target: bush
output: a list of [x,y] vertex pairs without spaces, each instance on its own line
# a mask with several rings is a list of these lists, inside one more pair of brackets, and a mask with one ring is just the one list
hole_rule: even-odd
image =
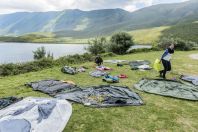
[[39,47],[39,49],[38,47],[36,51],[33,51],[34,56],[33,54],[33,56],[35,60],[37,60],[45,58],[53,59],[53,54],[49,53],[51,52],[46,53],[45,47]]
[[20,64],[8,64],[0,65],[0,76],[16,75],[25,73],[30,72],[38,71],[43,69],[45,68],[49,68],[53,67],[54,63],[52,59],[49,59],[45,58],[40,60],[32,62],[31,62]]
[[175,38],[165,37],[161,39],[158,45],[159,48],[163,49],[167,48],[170,44],[174,44],[175,45],[175,49],[185,51],[192,50],[197,44],[197,43],[190,41],[184,40],[179,38]]
[[[84,53],[86,54],[81,55],[75,54],[77,55],[70,55],[63,57],[58,58],[60,59],[54,60],[49,58],[45,58],[31,62],[24,63],[20,64],[6,64],[0,65],[0,76],[3,76],[16,75],[31,72],[33,72],[41,70],[48,68],[52,68],[54,66],[62,66],[72,64],[78,64],[94,60],[94,58],[92,54]],[[102,56],[106,56],[106,57],[110,56],[114,56],[114,54],[112,53],[104,53],[106,54],[102,54]]]
[[90,52],[90,53],[95,55],[103,53],[105,53],[105,48],[103,48],[107,45],[107,41],[105,37],[100,37],[102,38],[95,38],[89,41],[88,40],[89,45],[87,49],[86,50]]
[[33,51],[34,57],[35,60],[39,60],[40,59],[45,58],[46,52],[45,48],[43,47],[39,47],[39,49],[38,47],[36,51]]
[[134,45],[134,44],[132,36],[127,33],[123,32],[119,33],[117,33],[112,36],[110,40],[110,44],[108,48],[109,51],[114,53],[122,55],[120,54],[126,54],[127,50],[132,46]]

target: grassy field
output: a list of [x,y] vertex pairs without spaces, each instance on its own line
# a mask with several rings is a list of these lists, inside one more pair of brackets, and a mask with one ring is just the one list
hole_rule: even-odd
[[135,43],[140,44],[151,44],[159,40],[160,36],[162,35],[162,31],[165,31],[163,30],[170,28],[167,26],[161,26],[163,27],[158,27],[146,29],[135,30],[130,32],[129,33],[133,36]]
[[[134,91],[138,92],[144,101],[145,105],[141,106],[120,107],[110,108],[101,108],[103,109],[85,107],[85,106],[78,104],[73,104],[73,113],[64,131],[67,132],[72,132],[76,131],[83,132],[112,132],[123,132],[156,131],[161,131],[168,132],[166,131],[183,132],[193,132],[198,131],[198,102],[189,101],[166,97],[150,94],[144,93],[134,89],[132,85],[139,80],[144,77],[149,77],[154,78],[158,75],[154,70],[148,71],[134,71],[130,70],[129,66],[120,67],[120,68],[112,64],[107,64],[105,65],[113,68],[112,75],[117,75],[121,73],[127,74],[130,78],[121,80],[119,84],[115,85],[122,85],[127,86]],[[44,79],[52,79],[69,80],[74,81],[77,85],[84,86],[97,85],[102,84],[106,84],[99,78],[93,78],[88,75],[88,71],[94,70],[93,66],[94,64],[90,62],[90,63],[81,64],[90,68],[86,73],[80,73],[73,76],[64,74],[60,72],[60,67],[56,67],[37,72],[28,73],[16,76],[4,77],[0,78],[0,97],[13,96],[25,97],[27,96],[48,97],[48,95],[43,94],[39,92],[34,91],[30,88],[24,87],[24,83]],[[175,73],[192,74],[198,75],[197,64],[198,66],[198,61],[190,59],[189,56],[191,54],[197,53],[198,51],[182,52],[176,51],[172,63],[173,67],[173,71],[168,75],[168,78],[177,77],[179,76]],[[112,58],[104,58],[107,59],[124,59],[129,60],[146,59],[152,62],[162,54],[162,52],[149,52],[147,53],[140,53],[121,56],[116,56]]]

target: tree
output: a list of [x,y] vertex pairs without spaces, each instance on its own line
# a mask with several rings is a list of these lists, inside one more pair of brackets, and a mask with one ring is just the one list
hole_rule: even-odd
[[160,41],[158,45],[159,48],[163,49],[168,48],[168,47],[170,44],[174,44],[175,45],[175,49],[179,50],[188,51],[186,50],[191,50],[198,45],[196,42],[195,42],[184,40],[180,38],[167,37],[163,37]]
[[105,53],[105,48],[103,48],[107,45],[107,41],[105,37],[100,37],[102,38],[95,38],[89,41],[88,40],[89,45],[87,49],[85,50],[87,50],[92,54],[97,55],[98,54]]
[[123,32],[119,32],[121,33],[117,33],[112,36],[110,40],[110,44],[108,48],[110,52],[112,52],[118,54],[126,54],[127,50],[132,46],[134,45],[134,44],[132,36],[127,33]]
[[46,52],[45,47],[39,47],[39,49],[38,47],[36,51],[33,51],[34,57],[35,60],[39,60],[40,59],[45,58]]

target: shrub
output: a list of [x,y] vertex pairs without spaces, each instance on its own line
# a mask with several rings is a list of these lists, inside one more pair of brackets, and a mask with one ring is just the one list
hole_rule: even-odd
[[108,48],[109,51],[117,54],[126,54],[127,50],[132,46],[134,45],[134,44],[132,36],[127,33],[123,32],[119,33],[117,33],[112,36],[110,40],[110,44]]
[[170,44],[174,44],[175,45],[175,49],[184,51],[191,50],[197,45],[197,43],[185,40],[178,38],[163,37],[160,41],[158,45],[159,48],[163,49],[167,48]]
[[[31,72],[42,70],[48,68],[50,68],[54,66],[62,66],[72,64],[79,64],[84,62],[93,61],[94,59],[92,54],[84,53],[86,54],[81,55],[75,54],[77,55],[71,55],[63,57],[58,58],[60,59],[54,60],[49,58],[45,58],[31,62],[24,63],[20,64],[6,64],[0,65],[0,76],[3,76],[16,75]],[[112,56],[115,54],[111,53],[105,53],[104,56],[109,57],[107,56]]]
[[104,47],[106,46],[107,42],[106,38],[102,37],[100,38],[95,38],[89,41],[88,40],[89,45],[87,49],[86,50],[90,52],[90,53],[95,55],[103,53],[105,53],[105,48]]
[[33,51],[34,57],[35,60],[39,60],[40,59],[45,58],[46,52],[45,48],[43,47],[39,47],[39,49],[38,47],[36,51]]
[[49,68],[53,67],[54,63],[52,59],[43,58],[45,59],[41,59],[33,62],[24,63],[20,64],[8,64],[0,65],[0,76],[16,75],[25,73],[30,72],[37,71],[41,70],[45,68]]

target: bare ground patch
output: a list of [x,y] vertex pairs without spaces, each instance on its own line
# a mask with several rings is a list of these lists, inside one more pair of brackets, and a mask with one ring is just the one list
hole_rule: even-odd
[[193,54],[189,55],[190,58],[193,59],[198,60],[198,54]]

